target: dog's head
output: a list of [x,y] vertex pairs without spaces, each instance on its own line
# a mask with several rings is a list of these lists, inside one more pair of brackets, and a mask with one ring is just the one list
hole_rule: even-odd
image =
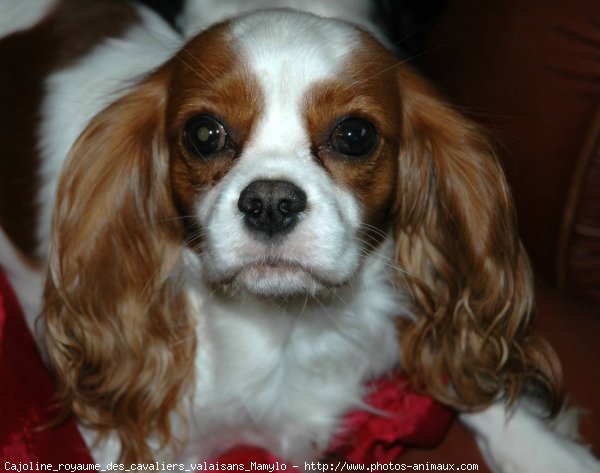
[[308,15],[294,15],[287,11],[263,12],[211,30],[191,41],[172,62],[171,93],[166,108],[166,131],[170,160],[170,181],[179,213],[185,216],[188,242],[196,253],[207,280],[217,286],[269,297],[286,297],[309,294],[314,295],[348,283],[358,271],[362,258],[385,232],[395,195],[398,170],[400,98],[395,82],[394,59],[373,40],[351,26]]
[[[147,456],[146,433],[164,442],[171,438],[169,417],[193,375],[194,342],[179,343],[193,334],[193,322],[181,286],[206,283],[234,298],[240,293],[265,298],[316,297],[353,283],[365,261],[386,241],[394,241],[393,266],[398,269],[397,283],[414,303],[415,319],[400,327],[403,368],[435,397],[459,405],[483,405],[505,391],[515,396],[525,375],[536,374],[548,382],[552,370],[541,361],[539,348],[528,335],[532,297],[530,271],[517,234],[513,207],[503,173],[481,132],[440,100],[434,91],[414,72],[366,32],[346,23],[288,11],[263,11],[218,25],[193,38],[179,53],[125,96],[94,118],[73,149],[59,189],[47,296],[48,349],[68,402],[76,414],[99,429],[120,429],[126,455]],[[198,271],[192,271],[181,276],[186,265]]]

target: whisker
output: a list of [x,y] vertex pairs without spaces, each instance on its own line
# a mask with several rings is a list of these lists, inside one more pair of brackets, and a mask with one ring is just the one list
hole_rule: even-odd
[[205,228],[199,228],[199,229],[191,233],[184,238],[183,243],[185,245],[191,244],[202,237],[206,234],[206,232]]
[[301,310],[297,318],[300,319],[302,318],[307,308],[308,304],[309,294],[306,294],[305,296],[303,305]]
[[339,320],[331,314],[330,310],[327,307],[318,297],[312,299],[317,302],[317,303],[328,318],[333,324],[333,325],[339,332]]
[[[168,51],[173,51],[182,46],[184,38],[180,34],[177,39],[177,40],[159,32],[156,30],[140,24],[140,28],[149,33],[155,41],[158,44]],[[171,44],[172,48],[167,47],[164,42],[160,41],[160,39]]]
[[165,223],[173,221],[182,220],[188,219],[197,217],[194,215],[179,215],[181,216],[170,217],[158,219],[149,220],[143,223],[140,223],[132,228],[135,230],[146,228],[155,224]]
[[[369,242],[362,239],[358,235],[354,238],[365,247],[360,249],[362,257],[374,257],[386,267],[393,271],[393,273],[390,277],[390,282],[397,292],[398,290],[397,285],[394,280],[394,277],[400,280],[403,288],[409,291],[413,304],[416,300],[416,296],[409,283],[409,278],[413,280],[423,281],[422,278],[414,274],[399,266],[395,260],[378,252],[378,247]],[[387,241],[393,241],[390,237],[386,235],[382,235]],[[399,293],[397,297],[401,297]]]
[[366,229],[368,233],[372,233],[379,236],[383,237],[386,241],[390,241],[391,239],[387,232],[384,231],[372,225],[366,223],[362,223],[361,226],[361,230]]
[[142,298],[147,289],[149,289],[153,281],[161,271],[161,266],[159,265],[150,276],[148,280],[140,292],[140,295]]
[[419,26],[418,26],[401,38],[393,43],[393,47],[400,47],[401,44],[430,25],[438,19],[439,15],[437,15],[430,18],[423,23]]
[[[180,37],[181,41],[176,41],[163,34],[162,34],[157,31],[146,27],[145,30],[150,33],[150,34],[156,42],[166,50],[174,52],[173,53],[184,45],[185,38],[182,36]],[[179,52],[182,54],[175,54],[174,58],[184,65],[198,77],[203,80],[207,80],[198,70],[180,56],[185,54],[194,61],[196,65],[203,69],[211,78],[216,79],[215,75],[201,62],[186,49],[184,48]],[[168,41],[172,47],[170,48],[158,39]]]
[[182,51],[184,53],[206,72],[210,75],[213,80],[217,80],[217,76],[213,73],[197,58],[191,54],[191,52],[184,48]]
[[405,59],[399,60],[393,64],[362,80],[353,83],[348,86],[348,89],[355,87],[363,83],[371,80],[395,68],[408,63],[420,57],[430,53],[437,50],[444,48],[456,43],[458,41],[451,41],[446,43],[440,44]]
[[[392,43],[387,43],[391,49],[400,49],[401,44],[428,26],[437,19],[434,17],[429,19],[421,25],[417,27],[413,30],[398,40]],[[388,47],[386,47],[383,52],[369,59],[369,60],[362,64],[360,69],[364,71],[373,65],[380,59],[389,53]],[[351,85],[357,85],[355,83]]]
[[171,347],[174,347],[180,345],[184,343],[187,343],[191,341],[195,341],[196,339],[196,334],[194,331],[194,333],[190,335],[179,340],[175,341],[170,344]]
[[[203,81],[207,80],[206,79],[200,72],[186,61],[179,54],[173,57],[175,59],[181,63],[200,79]],[[207,66],[203,66],[203,67],[206,71],[210,73],[206,67]],[[214,75],[211,74],[213,77],[214,79]]]

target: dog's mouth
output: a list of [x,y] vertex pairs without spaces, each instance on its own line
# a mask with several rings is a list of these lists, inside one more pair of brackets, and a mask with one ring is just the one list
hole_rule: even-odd
[[338,281],[326,274],[297,261],[281,259],[263,259],[244,263],[230,270],[226,277],[213,282],[228,292],[249,293],[260,297],[277,298],[287,298],[297,296],[317,296],[323,293],[328,292],[344,284],[344,281]]

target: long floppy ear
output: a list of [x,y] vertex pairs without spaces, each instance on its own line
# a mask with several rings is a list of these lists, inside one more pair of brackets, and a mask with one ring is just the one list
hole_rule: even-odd
[[402,322],[400,329],[403,365],[413,379],[441,401],[463,408],[479,408],[504,395],[510,401],[515,399],[523,389],[541,389],[554,410],[559,402],[558,390],[561,374],[556,356],[547,343],[531,335],[531,317],[533,302],[532,277],[528,261],[519,239],[514,208],[503,172],[486,139],[477,127],[446,106],[426,84],[412,72],[405,70],[399,72],[399,86],[403,104],[403,139],[399,165],[399,188],[395,211],[394,236],[397,243],[396,262],[407,273],[404,279],[417,310],[415,322]]
[[179,255],[180,234],[170,192],[164,122],[167,76],[158,72],[94,118],[72,148],[59,186],[54,218],[49,269],[45,293],[46,348],[66,406],[86,425],[97,430],[101,438],[113,430],[118,432],[122,445],[121,459],[126,461],[151,460],[148,438],[163,446],[174,439],[170,427],[170,416],[193,377],[193,359],[195,348],[194,326],[187,313],[175,272]]

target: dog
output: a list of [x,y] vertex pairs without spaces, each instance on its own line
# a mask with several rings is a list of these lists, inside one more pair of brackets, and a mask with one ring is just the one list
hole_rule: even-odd
[[400,366],[413,382],[439,401],[458,409],[460,419],[471,429],[490,467],[497,472],[599,472],[600,466],[589,450],[565,435],[574,416],[562,410],[553,426],[544,416],[545,406],[560,407],[558,361],[546,342],[531,335],[532,276],[518,233],[509,188],[484,133],[442,101],[434,89],[386,45],[366,2],[302,2],[302,11],[254,7],[287,6],[287,2],[186,2],[178,31],[141,4],[110,0],[14,0],[0,24],[0,56],[9,72],[0,79],[2,99],[0,181],[0,261],[22,304],[32,330],[40,313],[38,340],[68,410],[75,415],[97,462],[184,459],[202,461],[243,442],[258,445],[289,461],[315,460],[323,454],[347,411],[361,404],[367,381]]

